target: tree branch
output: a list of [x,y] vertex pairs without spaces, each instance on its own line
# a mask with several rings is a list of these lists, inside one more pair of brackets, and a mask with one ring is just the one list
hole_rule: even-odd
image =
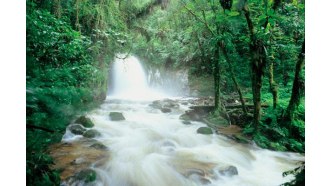
[[197,20],[204,24],[209,32],[214,36],[216,36],[216,35],[212,30],[207,23],[205,19],[205,13],[206,12],[202,11],[203,12],[204,20],[199,17],[190,9],[185,5],[183,3],[183,7],[187,10],[189,10],[187,11],[197,19],[195,20]]
[[30,124],[27,124],[26,127],[28,129],[32,129],[32,130],[36,129],[51,133],[55,133],[56,131],[43,127]]

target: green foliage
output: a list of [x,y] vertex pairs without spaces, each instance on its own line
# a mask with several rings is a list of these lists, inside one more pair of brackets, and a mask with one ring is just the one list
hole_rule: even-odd
[[[244,99],[252,100],[251,88],[251,68],[249,62],[253,56],[250,49],[251,39],[248,27],[242,9],[247,1],[208,1],[204,0],[184,1],[133,0],[122,1],[102,0],[50,1],[28,0],[26,21],[27,27],[26,49],[27,55],[26,102],[27,112],[27,167],[28,185],[59,185],[58,172],[50,170],[48,165],[52,163],[45,150],[51,143],[61,140],[61,133],[77,114],[82,114],[105,96],[108,64],[117,53],[135,53],[151,65],[161,66],[167,69],[182,68],[189,68],[189,84],[200,89],[202,95],[209,95],[208,89],[212,89],[213,83],[212,73],[218,63],[220,67],[220,88],[222,93],[230,95],[236,90],[230,72],[232,70],[243,92]],[[290,125],[281,120],[284,111],[289,102],[296,61],[304,35],[304,4],[297,1],[268,1],[250,0],[248,4],[256,39],[262,42],[266,55],[266,61],[274,63],[274,79],[277,83],[278,93],[278,109],[270,108],[263,110],[259,133],[255,133],[252,125],[246,124],[242,131],[247,135],[253,136],[256,143],[261,147],[284,151],[304,152],[305,130],[304,122],[305,106],[301,103],[295,114],[295,119]],[[263,103],[272,105],[272,96],[267,85],[268,79],[264,78],[261,97]],[[214,53],[220,47],[226,50],[228,59],[222,51],[219,56]]]
[[93,41],[93,37],[86,37],[79,32],[73,29],[68,18],[63,13],[61,18],[53,14],[48,10],[50,7],[41,2],[27,1],[27,15],[26,19],[27,25],[26,51],[27,55],[26,90],[26,98],[27,146],[26,150],[27,156],[27,164],[26,168],[28,185],[59,185],[60,181],[58,171],[49,169],[52,162],[51,157],[47,155],[47,149],[50,144],[60,141],[66,127],[76,115],[81,113],[94,107],[105,98],[107,73],[107,65],[98,58],[100,51],[104,51],[105,46]]
[[290,182],[285,183],[280,186],[301,186],[305,185],[305,163],[303,162],[300,166],[290,171],[285,172],[284,171],[283,176],[286,176],[291,174],[295,176],[295,179]]

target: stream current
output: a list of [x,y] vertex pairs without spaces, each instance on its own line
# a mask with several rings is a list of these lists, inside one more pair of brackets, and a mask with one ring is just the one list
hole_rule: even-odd
[[[185,125],[179,117],[193,105],[192,98],[167,97],[166,94],[157,92],[148,87],[143,69],[136,57],[130,57],[125,60],[116,60],[114,70],[115,87],[113,92],[98,109],[91,111],[87,115],[95,124],[94,128],[102,134],[95,138],[109,149],[111,155],[101,164],[96,164],[91,167],[97,174],[96,180],[89,185],[110,186],[193,186],[198,185],[221,186],[276,186],[293,179],[292,175],[283,178],[282,173],[297,167],[299,161],[304,161],[304,156],[296,153],[284,152],[278,152],[262,149],[255,145],[238,143],[220,134],[203,135],[196,132],[199,127],[206,127],[205,123],[194,121]],[[154,100],[159,100],[165,98],[171,98],[178,106],[165,113],[158,109],[150,106]],[[80,135],[72,135],[68,129],[63,138],[63,142],[71,142],[84,138]],[[126,120],[113,121],[108,112],[121,112]],[[87,185],[84,183],[77,183],[74,185]]]

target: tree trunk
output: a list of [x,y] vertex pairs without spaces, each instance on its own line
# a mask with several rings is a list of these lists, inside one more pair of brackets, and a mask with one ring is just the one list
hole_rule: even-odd
[[296,109],[299,105],[301,100],[301,98],[304,94],[304,80],[300,77],[300,73],[304,66],[305,56],[305,41],[304,39],[302,46],[301,51],[299,55],[298,60],[296,64],[295,75],[293,84],[292,88],[292,92],[289,104],[286,110],[285,118],[287,121],[292,122],[293,120],[294,113]]
[[258,63],[256,59],[255,59],[251,62],[252,74],[251,78],[252,82],[253,99],[254,105],[254,120],[255,130],[258,131],[260,119],[261,119],[260,110],[261,112],[261,96],[262,78],[262,72],[259,70],[261,70],[257,65]]
[[61,18],[62,12],[61,0],[55,0],[54,9],[54,14],[57,18]]
[[233,68],[231,62],[224,45],[221,45],[221,48],[225,58],[229,66],[229,70],[231,77],[231,78],[233,81],[235,85],[235,87],[239,95],[240,100],[242,105],[242,109],[245,115],[247,115],[247,111],[241,90],[236,78],[235,73],[234,75]]
[[220,70],[219,59],[220,61],[219,55],[220,51],[218,50],[220,49],[217,45],[214,53],[214,57],[213,61],[214,67],[213,75],[214,79],[215,97],[214,103],[215,105],[215,110],[221,110],[220,93]]
[[250,34],[250,41],[251,39],[250,47],[250,51],[252,55],[251,62],[251,79],[253,96],[254,108],[254,122],[255,130],[257,133],[259,129],[259,125],[261,117],[260,113],[261,111],[261,97],[262,77],[264,68],[266,60],[265,59],[265,51],[264,46],[261,40],[257,40],[257,39],[254,33],[254,28],[253,23],[250,17],[250,13],[246,4],[243,9],[244,13],[248,26],[248,27]]
[[274,62],[272,60],[269,66],[269,82],[270,90],[273,96],[273,108],[276,109],[278,100],[278,86],[274,80],[274,76],[273,74],[274,68],[273,70],[274,66]]
[[78,31],[81,32],[80,22],[79,24],[80,21],[79,18],[80,9],[79,8],[80,4],[79,6],[80,2],[80,0],[76,0],[75,3],[76,15],[75,26]]
[[205,51],[203,47],[197,32],[195,32],[195,33],[197,40],[198,44],[201,54],[201,60],[204,65],[206,64],[205,58],[206,59]]

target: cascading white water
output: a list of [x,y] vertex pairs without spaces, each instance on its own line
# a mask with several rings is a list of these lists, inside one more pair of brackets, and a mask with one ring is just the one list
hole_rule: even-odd
[[[108,161],[101,165],[96,165],[92,168],[97,172],[97,180],[90,185],[119,186],[190,186],[201,185],[224,186],[276,186],[292,179],[292,176],[282,177],[283,172],[297,167],[297,161],[304,161],[304,156],[293,153],[277,152],[261,149],[252,145],[243,145],[235,142],[222,135],[203,135],[196,132],[198,128],[207,125],[193,120],[190,125],[184,125],[179,118],[191,105],[187,99],[181,99],[174,101],[180,106],[175,108],[169,113],[164,113],[150,106],[152,99],[148,101],[133,101],[131,99],[152,98],[152,90],[148,88],[143,70],[136,58],[132,57],[124,61],[117,60],[115,70],[116,83],[113,95],[109,96],[101,107],[89,113],[88,117],[92,119],[95,124],[94,129],[101,131],[101,136],[94,138],[109,147],[110,155]],[[126,119],[122,121],[110,121],[109,112],[121,112]],[[67,141],[78,140],[83,136],[73,137],[67,133],[62,140]],[[238,174],[229,171],[229,167],[236,169]],[[126,100],[117,101],[112,98],[121,98]]]
[[113,64],[113,70],[112,74],[113,82],[113,90],[109,97],[109,98],[118,99],[143,100],[158,99],[163,97],[162,94],[151,89],[148,85],[148,81],[143,68],[138,59],[134,56],[130,56],[125,58],[125,56],[121,55],[120,58],[116,58]]

